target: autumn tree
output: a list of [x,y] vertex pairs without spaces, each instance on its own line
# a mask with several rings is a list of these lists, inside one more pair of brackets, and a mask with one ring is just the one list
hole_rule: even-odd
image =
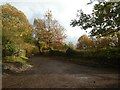
[[103,48],[114,47],[118,47],[118,39],[117,35],[112,36],[110,37],[111,36],[106,36],[98,38],[95,39],[94,37],[94,41],[93,39],[94,43],[95,47],[99,48]]
[[98,47],[96,48],[106,48],[110,46],[111,39],[108,37],[100,37],[102,38],[98,38],[96,42],[97,42],[96,46]]
[[46,29],[46,26],[43,20],[41,19],[34,19],[34,23],[35,33],[36,45],[38,46],[39,50],[39,52],[43,52],[43,48],[46,49],[44,48],[48,49],[46,48],[50,45],[48,45],[49,41],[49,33]]
[[78,40],[77,47],[77,49],[85,49],[92,48],[94,46],[94,42],[86,35],[82,35]]
[[51,34],[52,35],[48,38],[51,38],[51,44],[54,49],[58,49],[59,48],[60,49],[63,45],[64,39],[66,38],[65,31],[64,27],[60,25],[60,24],[57,20],[53,19],[53,16],[51,11],[49,9],[45,14],[45,18],[46,28]]
[[[52,12],[48,10],[45,14],[44,17],[43,21],[42,19],[35,19],[34,22],[34,26],[36,30],[36,37],[38,40],[39,44],[39,48],[43,48],[43,47],[47,49],[47,48],[51,49],[49,48],[58,49],[59,49],[63,47],[64,43],[63,43],[66,36],[64,32],[65,30],[59,23],[57,20],[53,19],[53,17]],[[43,44],[40,44],[41,43]],[[44,46],[41,46],[42,45]]]
[[62,49],[62,48],[64,44],[64,40],[66,37],[65,33],[65,29],[59,24],[57,20],[54,20],[51,28],[53,30],[51,30],[53,34],[52,37],[52,41],[53,39],[52,44],[53,48],[58,49],[58,48],[61,49]]
[[6,5],[1,5],[0,8],[1,6],[2,16],[2,40],[3,38],[2,43],[2,47],[3,57],[6,56],[10,56],[16,53],[16,50],[22,49],[23,48],[24,50],[24,43],[33,43],[31,42],[32,38],[32,31],[33,29],[28,20],[24,14],[25,13],[23,13],[15,8],[16,7],[9,5],[11,4],[4,4]]
[[68,48],[75,49],[75,47],[73,43],[71,42],[70,42],[67,44]]

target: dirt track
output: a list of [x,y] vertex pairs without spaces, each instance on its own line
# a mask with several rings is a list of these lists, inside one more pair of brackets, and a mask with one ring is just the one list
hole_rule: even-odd
[[32,66],[34,67],[30,70],[19,74],[11,74],[3,75],[3,80],[2,84],[3,88],[93,88],[98,87],[102,88],[107,87],[118,87],[120,81],[118,72],[112,70],[97,68],[89,67],[75,64],[68,62],[67,62],[63,60],[65,58],[57,57],[45,57],[35,56],[37,57],[32,57],[30,60],[30,64],[34,65]]

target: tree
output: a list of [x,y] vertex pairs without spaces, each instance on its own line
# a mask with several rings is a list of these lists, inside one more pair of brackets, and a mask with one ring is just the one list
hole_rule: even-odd
[[44,45],[47,45],[42,43],[47,43],[47,38],[46,37],[47,35],[46,26],[42,19],[34,19],[34,24],[33,24],[35,29],[35,33],[36,45],[39,49],[39,52],[42,52],[42,49]]
[[96,44],[97,48],[105,48],[110,47],[111,38],[109,37],[100,37],[102,38],[98,38],[97,41],[97,46]]
[[52,44],[54,49],[59,49],[57,48],[61,49],[62,49],[62,48],[64,44],[64,40],[66,37],[65,33],[65,29],[59,24],[57,20],[53,20],[52,24],[51,31],[53,35],[52,36],[52,41],[53,39]]
[[75,47],[73,43],[71,41],[70,43],[69,41],[68,46],[70,49],[75,49]]
[[32,39],[32,31],[33,29],[28,20],[24,14],[25,13],[23,13],[15,8],[16,7],[9,5],[11,4],[4,4],[6,5],[2,5],[0,6],[2,11],[2,40],[3,38],[2,43],[2,47],[3,57],[8,56],[10,56],[16,53],[16,49],[17,50],[24,48],[24,43],[30,43]]
[[80,26],[82,29],[87,30],[88,28],[92,28],[91,33],[92,36],[96,36],[94,35],[101,36],[106,36],[114,33],[120,31],[120,9],[119,5],[120,7],[120,2],[112,2],[114,3],[108,2],[100,2],[100,3],[95,5],[93,11],[93,13],[91,14],[83,14],[85,13],[81,10],[78,10],[78,12],[77,19],[72,20],[71,24],[70,25],[74,26],[72,27],[76,26]]
[[52,11],[48,10],[45,14],[45,18],[46,28],[51,34],[52,35],[48,38],[51,38],[51,44],[53,48],[57,49],[62,47],[63,45],[64,39],[66,38],[65,31],[64,27],[60,25],[58,21],[54,19],[53,18]]
[[82,35],[78,40],[77,47],[77,49],[87,49],[93,47],[94,45],[93,41],[86,35]]
[[[87,5],[91,4],[96,1],[101,2],[105,2],[105,0],[89,0],[91,1],[87,3]],[[111,1],[112,0],[110,0],[110,1]]]
[[[48,10],[45,14],[44,17],[43,21],[42,19],[35,19],[34,21],[34,25],[36,33],[36,35],[37,41],[40,43],[38,43],[40,50],[42,50],[41,48],[45,49],[46,48],[50,49],[51,48],[55,49],[59,49],[63,47],[64,43],[63,45],[63,41],[65,38],[66,37],[64,32],[65,30],[58,22],[57,20],[53,19],[53,17],[52,12]],[[42,46],[43,45],[45,46]]]

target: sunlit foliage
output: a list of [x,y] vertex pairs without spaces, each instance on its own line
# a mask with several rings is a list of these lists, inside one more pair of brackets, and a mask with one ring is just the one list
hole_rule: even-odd
[[94,42],[86,35],[82,35],[78,40],[77,47],[77,49],[85,49],[92,48],[94,46]]
[[62,48],[64,44],[64,40],[66,36],[64,32],[65,32],[65,29],[59,24],[57,20],[53,19],[53,17],[52,12],[48,10],[45,14],[43,21],[42,19],[34,19],[35,35],[35,36],[37,43],[38,48],[39,47],[41,53],[43,51],[41,50],[52,49],[60,49]]
[[33,29],[28,20],[24,14],[25,13],[23,13],[14,7],[9,4],[4,4],[6,5],[2,5],[0,6],[2,11],[2,40],[3,38],[2,43],[2,47],[3,57],[8,56],[10,56],[14,54],[24,46],[24,43],[33,43],[31,42],[32,40],[32,33]]

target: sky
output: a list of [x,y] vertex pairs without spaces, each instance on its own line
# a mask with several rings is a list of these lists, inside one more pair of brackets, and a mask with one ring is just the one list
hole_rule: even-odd
[[77,9],[78,10],[82,9],[85,13],[89,14],[91,13],[93,8],[93,4],[87,5],[87,3],[91,0],[31,0],[27,1],[27,0],[26,1],[22,0],[0,0],[0,4],[10,3],[10,4],[14,6],[19,10],[20,10],[26,15],[28,19],[31,24],[33,23],[34,18],[40,18],[42,19],[46,11],[51,10],[54,18],[66,29],[65,34],[66,32],[67,37],[65,41],[67,42],[71,42],[75,45],[76,45],[78,38],[84,34],[89,34],[87,33],[83,30],[80,29],[80,27],[74,27],[70,26],[70,23],[72,19],[75,19],[77,13]]

